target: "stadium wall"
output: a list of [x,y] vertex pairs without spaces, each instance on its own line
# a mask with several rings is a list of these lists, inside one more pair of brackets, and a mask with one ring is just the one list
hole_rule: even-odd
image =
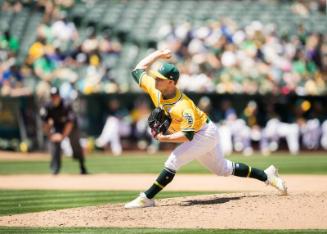
[[[260,113],[263,117],[259,125],[264,126],[270,117],[270,105],[274,110],[275,114],[279,117],[281,121],[290,123],[295,122],[298,114],[297,112],[298,106],[303,104],[304,101],[311,104],[306,111],[302,114],[304,118],[317,118],[322,121],[326,119],[327,115],[327,108],[324,106],[327,101],[327,96],[301,96],[291,95],[285,96],[263,95],[223,95],[213,94],[187,93],[197,103],[201,97],[206,96],[210,98],[213,108],[221,113],[221,106],[224,101],[228,101],[235,110],[238,116],[242,118],[242,112],[249,101],[256,101]],[[20,141],[28,141],[32,149],[42,149],[44,142],[38,111],[40,104],[35,96],[25,96],[23,97],[0,97],[0,148],[5,149],[16,150]],[[129,93],[125,94],[114,94],[110,95],[102,94],[87,95],[81,96],[74,101],[74,108],[77,112],[79,117],[79,123],[84,137],[95,137],[100,134],[107,116],[108,106],[108,102],[112,99],[116,99],[120,101],[121,106],[130,111],[135,107],[135,103],[140,100],[146,100],[151,107],[150,99],[144,94],[136,93]]]

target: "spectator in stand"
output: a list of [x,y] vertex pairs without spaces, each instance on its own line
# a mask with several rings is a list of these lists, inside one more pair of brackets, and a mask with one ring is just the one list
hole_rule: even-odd
[[47,0],[37,0],[37,4],[42,11],[44,12],[44,16],[43,17],[45,21],[48,21],[54,18],[62,13],[63,11],[66,12],[75,5],[75,0],[55,0],[51,1]]
[[22,88],[23,84],[23,77],[20,71],[20,67],[16,65],[13,65],[4,70],[2,74],[1,73],[2,78],[0,78],[0,86],[2,86],[1,93],[2,95],[7,96],[5,95],[10,95],[13,90],[16,89]]
[[12,96],[31,95],[33,88],[26,85],[29,83],[25,80],[26,75],[24,71],[26,65],[18,63],[17,58],[17,54],[19,50],[20,46],[19,40],[11,34],[9,30],[8,30],[3,33],[0,33],[0,95],[7,96]]
[[8,30],[3,34],[4,35],[0,34],[0,49],[3,50],[7,50],[9,52],[16,54],[18,52],[19,48],[19,43],[18,39],[11,35],[9,31]]
[[6,0],[2,3],[2,9],[0,10],[4,11],[8,11],[18,13],[22,10],[22,2],[20,1],[16,1],[18,0],[14,1]]
[[42,36],[44,35],[39,35],[36,40],[31,46],[28,51],[28,53],[26,61],[28,65],[33,65],[34,62],[45,54],[46,41],[45,37]]
[[56,76],[55,75],[56,69],[58,66],[57,59],[54,48],[50,45],[46,45],[44,49],[42,56],[35,60],[33,64],[33,66],[34,72],[39,80],[36,90],[37,95],[42,99],[46,98],[49,94],[50,88]]
[[73,43],[79,39],[79,35],[74,23],[72,21],[68,21],[68,20],[64,13],[61,13],[57,18],[57,19],[51,26],[51,33],[53,37],[53,42],[52,42],[55,47],[59,47],[64,50],[69,50],[69,49]]
[[89,58],[89,59],[87,67],[85,67],[84,73],[84,77],[80,77],[82,78],[78,81],[78,90],[85,94],[88,94],[100,92],[101,88],[101,81],[105,74],[105,70],[103,66],[101,64],[101,59],[100,55],[96,52],[95,52],[88,54]]

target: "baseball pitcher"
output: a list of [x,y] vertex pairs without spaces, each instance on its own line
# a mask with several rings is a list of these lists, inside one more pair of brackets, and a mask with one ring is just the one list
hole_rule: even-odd
[[181,143],[170,155],[165,163],[165,167],[151,187],[129,203],[125,204],[125,208],[137,208],[150,207],[155,205],[154,198],[163,188],[173,180],[176,172],[183,166],[195,159],[207,168],[213,173],[219,176],[227,176],[231,175],[254,178],[264,182],[280,190],[284,194],[288,193],[284,182],[278,175],[277,169],[273,166],[268,167],[265,171],[250,167],[242,163],[234,163],[224,158],[221,147],[218,130],[215,124],[210,121],[205,113],[200,110],[193,102],[192,100],[179,90],[176,86],[179,76],[179,71],[172,63],[163,63],[157,71],[150,70],[150,66],[159,59],[171,59],[171,51],[167,49],[155,51],[140,61],[132,72],[133,78],[145,92],[149,94],[156,108],[149,118],[149,124],[152,129],[153,136],[160,142],[166,142]]

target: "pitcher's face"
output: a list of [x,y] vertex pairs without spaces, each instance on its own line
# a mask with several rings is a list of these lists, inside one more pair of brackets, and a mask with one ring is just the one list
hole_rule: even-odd
[[155,81],[155,88],[162,92],[163,91],[164,91],[170,86],[173,81],[159,78],[156,78]]

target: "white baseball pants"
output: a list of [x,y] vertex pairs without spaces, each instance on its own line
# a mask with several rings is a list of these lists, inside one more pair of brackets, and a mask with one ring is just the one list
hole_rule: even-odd
[[194,134],[192,141],[183,143],[176,148],[170,155],[165,164],[165,167],[176,171],[193,160],[198,160],[201,164],[207,168],[213,173],[217,175],[223,176],[227,176],[231,175],[233,170],[231,161],[225,159],[222,150],[219,139],[219,134],[218,129],[215,124],[210,121],[198,132]]

